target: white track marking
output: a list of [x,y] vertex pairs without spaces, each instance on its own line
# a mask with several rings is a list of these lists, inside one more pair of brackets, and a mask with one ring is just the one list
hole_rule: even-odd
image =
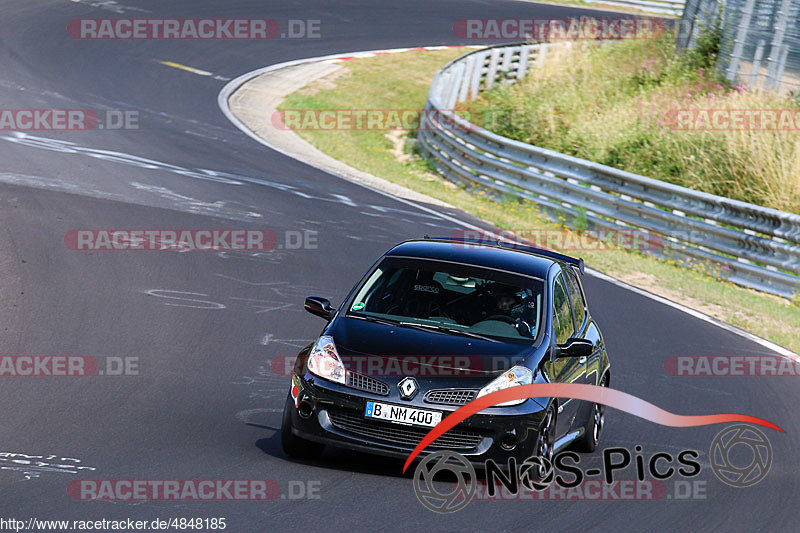
[[163,289],[151,289],[143,292],[149,295],[169,299],[190,302],[197,304],[206,304],[204,305],[182,304],[168,302],[164,302],[164,305],[170,306],[203,309],[211,309],[215,310],[222,309],[226,309],[225,305],[221,303],[193,298],[180,297],[179,295],[188,296],[194,296],[209,297],[209,294],[173,290]]
[[262,214],[253,211],[241,210],[229,207],[227,202],[220,200],[213,202],[208,202],[180,194],[166,187],[136,182],[130,182],[131,187],[137,190],[151,193],[173,203],[182,210],[197,214],[249,220],[263,218]]
[[264,346],[272,344],[281,344],[290,346],[298,348],[302,348],[306,346],[312,340],[306,339],[283,339],[275,338],[273,334],[269,333],[265,333],[263,337],[260,340],[260,344]]
[[0,454],[0,470],[9,470],[22,472],[26,480],[40,477],[41,473],[48,472],[58,472],[71,474],[75,474],[83,470],[95,471],[95,467],[80,466],[81,460],[52,454],[38,455],[32,455],[16,452],[10,452],[2,451]]
[[120,4],[114,0],[71,0],[72,2],[106,10],[119,14],[123,14],[127,11],[133,11],[151,13],[150,10],[124,5]]
[[217,80],[222,81],[230,81],[230,78],[214,74],[214,73],[193,67],[170,61],[157,60],[157,62],[165,66],[189,72],[197,75],[210,77]]

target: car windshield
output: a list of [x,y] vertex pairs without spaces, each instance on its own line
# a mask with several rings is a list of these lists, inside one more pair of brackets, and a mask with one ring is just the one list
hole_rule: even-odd
[[368,277],[349,304],[348,316],[362,319],[396,323],[411,327],[424,327],[452,334],[459,334],[500,340],[530,343],[537,339],[542,320],[543,284],[540,279],[486,268],[440,261],[394,258],[386,258]]

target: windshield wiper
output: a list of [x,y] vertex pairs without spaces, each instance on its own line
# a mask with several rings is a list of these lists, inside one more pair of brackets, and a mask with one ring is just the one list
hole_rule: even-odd
[[400,326],[419,329],[438,331],[444,333],[450,333],[472,338],[494,342],[501,342],[496,339],[486,336],[440,325],[424,324],[413,322],[398,321],[390,319],[364,315],[357,315],[349,314],[348,317],[380,324],[394,326]]
[[496,339],[486,336],[440,325],[425,324],[410,322],[399,322],[399,325],[423,329],[428,329],[446,333],[450,333],[472,338],[494,342],[501,342]]
[[381,324],[394,326],[403,325],[403,323],[399,321],[389,319],[370,316],[364,315],[358,315],[348,314],[347,317]]

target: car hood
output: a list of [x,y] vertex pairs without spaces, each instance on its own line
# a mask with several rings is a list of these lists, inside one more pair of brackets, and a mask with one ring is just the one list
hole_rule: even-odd
[[326,334],[333,336],[338,352],[344,363],[350,370],[369,375],[415,374],[444,375],[484,376],[495,375],[521,361],[533,350],[533,346],[506,342],[495,342],[433,331],[428,331],[402,326],[387,325],[346,317],[339,317],[331,325]]

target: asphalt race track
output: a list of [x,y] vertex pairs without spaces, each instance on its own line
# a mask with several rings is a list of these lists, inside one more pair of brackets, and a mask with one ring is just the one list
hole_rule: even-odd
[[[84,355],[96,358],[138,358],[138,372],[123,376],[0,378],[0,518],[78,520],[226,517],[229,531],[331,530],[473,531],[566,529],[639,530],[796,530],[796,496],[800,491],[800,463],[797,458],[800,394],[795,378],[681,378],[667,376],[663,363],[671,355],[769,354],[762,345],[596,277],[584,278],[591,310],[603,329],[612,363],[612,386],[679,414],[742,413],[762,417],[783,427],[785,434],[765,429],[775,456],[769,476],[753,487],[736,489],[719,482],[709,467],[707,450],[722,426],[682,429],[663,427],[618,411],[609,411],[601,447],[642,445],[645,454],[700,449],[705,497],[651,501],[474,502],[455,514],[439,515],[422,508],[399,461],[329,449],[319,462],[290,461],[280,450],[279,425],[289,379],[271,371],[270,360],[295,353],[320,332],[323,322],[302,310],[305,295],[324,295],[337,304],[372,261],[397,241],[426,234],[448,235],[460,226],[431,213],[335,177],[263,147],[235,128],[217,107],[217,95],[228,79],[277,62],[349,51],[460,43],[451,30],[455,19],[465,17],[564,17],[577,12],[564,7],[505,1],[208,1],[121,0],[117,2],[6,0],[0,6],[0,93],[4,108],[126,110],[139,112],[139,129],[27,133],[47,142],[0,131],[0,355]],[[260,41],[157,41],[73,40],[65,31],[69,20],[84,17],[260,17],[321,20],[321,38]],[[285,232],[316,232],[317,247],[261,253],[72,251],[64,245],[65,233],[79,228],[268,228],[284,243]],[[265,502],[78,502],[67,494],[68,482],[83,479],[267,479],[277,481],[282,495]],[[186,65],[214,74],[203,75],[163,65],[160,60]],[[447,214],[475,223],[467,214]],[[599,451],[587,463],[600,464]]]

